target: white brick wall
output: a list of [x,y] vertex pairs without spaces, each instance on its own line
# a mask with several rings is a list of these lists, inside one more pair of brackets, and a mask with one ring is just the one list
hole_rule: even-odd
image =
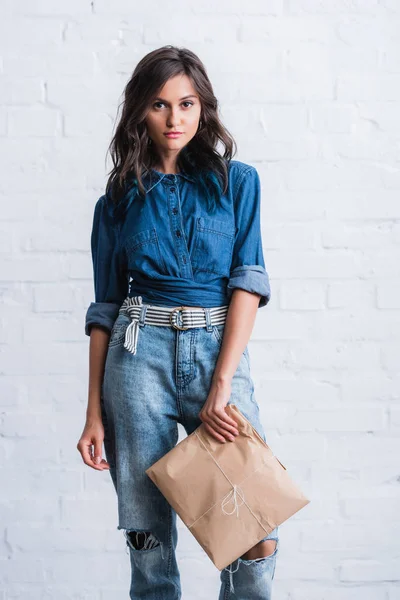
[[[84,336],[84,315],[93,293],[89,238],[93,207],[106,182],[104,160],[122,90],[140,57],[166,43],[188,46],[204,60],[221,105],[222,118],[237,140],[240,153],[235,157],[258,167],[263,185],[262,224],[266,264],[271,276],[272,300],[260,313],[249,345],[256,393],[271,446],[312,502],[281,527],[281,553],[276,567],[275,600],[398,600],[400,596],[400,460],[400,259],[400,172],[398,158],[400,123],[400,3],[394,0],[234,0],[139,3],[126,0],[2,0],[0,30],[0,152],[2,168],[0,233],[1,363],[0,372],[1,418],[0,459],[3,466],[0,505],[0,600],[120,600],[128,598],[129,562],[122,533],[116,531],[116,501],[108,472],[98,473],[84,466],[75,447],[84,423],[87,396],[88,338]],[[178,554],[185,600],[217,599],[220,575],[180,522]]]

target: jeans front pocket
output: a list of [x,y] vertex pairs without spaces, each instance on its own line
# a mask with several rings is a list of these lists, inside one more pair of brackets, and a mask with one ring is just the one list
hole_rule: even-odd
[[109,348],[117,346],[123,343],[125,338],[125,333],[128,326],[130,322],[129,316],[120,313],[114,323],[110,336],[108,346]]
[[128,237],[125,243],[126,260],[128,269],[138,273],[142,276],[150,278],[157,278],[168,273],[165,262],[160,249],[158,237],[156,229],[153,227],[136,233]]
[[[218,345],[221,346],[222,344],[224,328],[225,328],[225,324],[222,324],[218,325],[214,325],[212,329],[212,333]],[[250,361],[248,345],[246,345],[246,346],[242,354],[242,355],[246,360],[248,367],[250,367]]]
[[191,259],[193,268],[198,272],[209,273],[214,273],[218,275],[229,277],[230,269],[232,261],[232,255],[236,229],[233,223],[210,218],[198,217],[196,222],[195,239],[193,251]]

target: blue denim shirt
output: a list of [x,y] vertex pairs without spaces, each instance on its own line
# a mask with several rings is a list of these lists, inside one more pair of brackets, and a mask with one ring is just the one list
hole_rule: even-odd
[[91,325],[99,325],[110,332],[123,300],[128,296],[141,295],[144,303],[169,306],[201,306],[209,307],[229,304],[233,289],[240,288],[260,295],[259,308],[265,306],[270,298],[269,277],[264,265],[260,223],[260,182],[258,172],[253,166],[231,159],[228,172],[229,184],[214,214],[207,212],[206,202],[195,179],[187,173],[165,174],[153,169],[144,172],[143,179],[146,195],[144,200],[137,195],[130,203],[123,220],[114,218],[105,194],[95,204],[91,240],[95,298],[86,312],[85,333],[89,336]]

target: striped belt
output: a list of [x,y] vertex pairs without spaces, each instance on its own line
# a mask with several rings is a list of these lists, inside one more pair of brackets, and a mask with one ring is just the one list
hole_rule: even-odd
[[142,296],[126,297],[119,310],[119,314],[127,314],[132,321],[126,329],[124,347],[133,354],[136,354],[137,342],[140,324],[147,324],[159,326],[167,326],[172,327],[178,330],[186,330],[190,328],[204,327],[223,324],[225,321],[229,305],[213,307],[203,307],[199,308],[183,306],[171,307],[151,305],[142,303]]

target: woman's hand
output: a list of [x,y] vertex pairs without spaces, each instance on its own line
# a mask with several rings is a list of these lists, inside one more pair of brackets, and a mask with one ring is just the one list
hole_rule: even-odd
[[231,383],[227,381],[212,384],[206,401],[199,415],[200,418],[204,424],[205,428],[214,438],[223,443],[227,440],[234,441],[235,437],[239,434],[236,421],[229,416],[225,410],[226,405],[228,404],[231,393]]
[[80,439],[77,445],[77,448],[81,455],[84,463],[96,470],[101,470],[109,469],[109,463],[104,459],[102,459],[102,447],[104,436],[104,427],[100,416],[93,419],[87,419],[85,426]]

